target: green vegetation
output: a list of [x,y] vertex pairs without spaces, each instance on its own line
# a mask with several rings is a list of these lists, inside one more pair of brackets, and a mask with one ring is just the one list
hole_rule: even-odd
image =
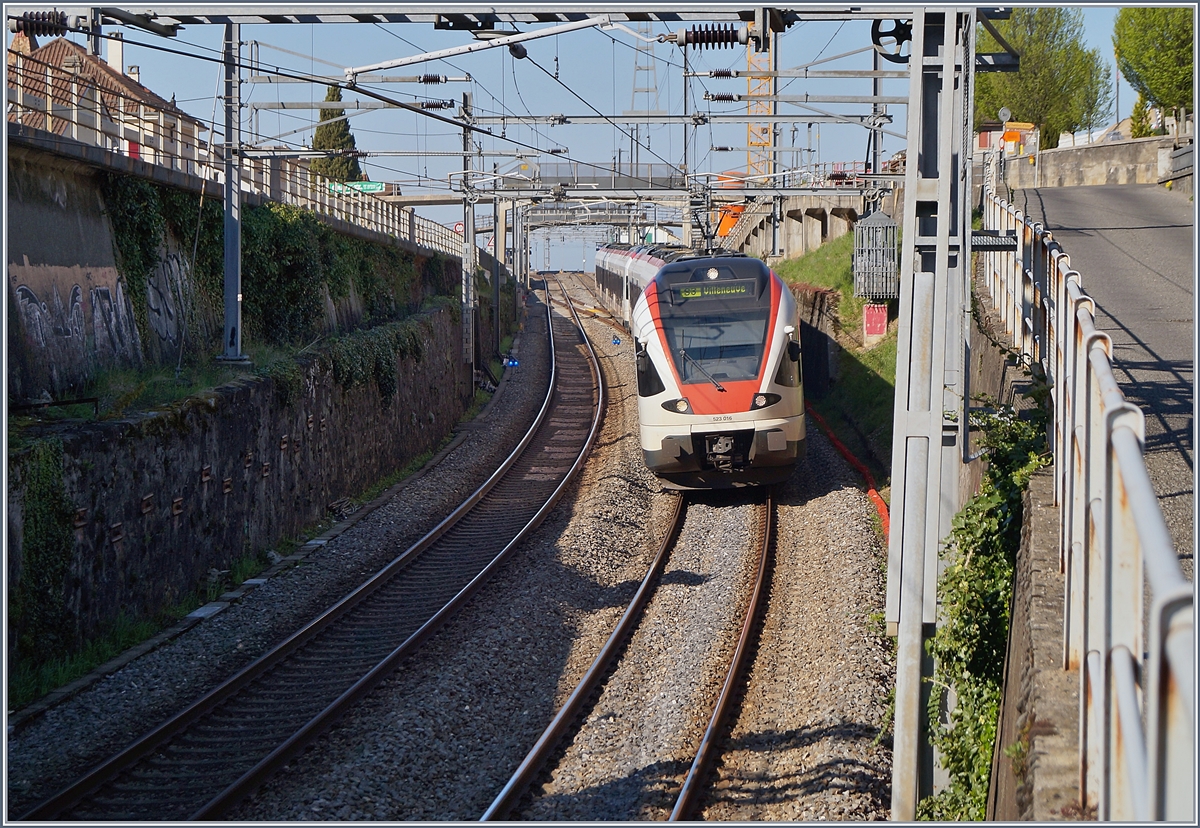
[[[384,245],[342,235],[320,220],[314,213],[288,205],[269,203],[245,209],[242,223],[243,341],[248,350],[253,343],[295,347],[305,345],[334,328],[365,327],[399,319],[417,310],[429,295],[454,293],[458,284],[441,255],[422,260],[397,245]],[[221,348],[223,301],[223,223],[220,205],[210,198],[201,205],[199,196],[135,178],[105,174],[102,183],[107,212],[112,223],[119,269],[144,348],[155,336],[148,323],[147,283],[160,263],[168,232],[180,242],[192,284],[183,305],[185,365],[207,363]],[[328,302],[338,308],[336,321],[327,317]]]
[[1194,28],[1193,9],[1188,7],[1171,8],[1131,7],[1119,9],[1114,25],[1113,42],[1120,71],[1145,102],[1163,109],[1194,108]]
[[[321,108],[319,117],[320,121],[313,134],[313,148],[317,150],[326,150],[350,153],[356,149],[356,141],[349,128],[347,120],[342,117],[346,111],[342,108]],[[352,155],[345,155],[334,155],[314,160],[310,165],[311,171],[335,182],[356,181],[364,177],[357,158]],[[340,86],[329,86],[324,101],[329,102],[340,102],[342,98]]]
[[840,297],[837,307],[841,330],[857,331],[862,325],[862,309],[868,300],[854,296],[852,261],[854,246],[853,233],[848,233],[797,258],[780,262],[773,269],[786,282],[793,284],[806,284],[837,291]]
[[[935,635],[926,645],[936,663],[928,712],[932,727],[931,738],[952,781],[946,789],[918,804],[918,818],[942,821],[984,820],[1003,678],[1014,569],[1022,525],[1022,495],[1032,474],[1048,461],[1043,457],[1046,414],[1042,407],[1033,409],[1029,418],[1019,418],[1013,410],[990,401],[998,412],[972,415],[972,423],[988,461],[979,493],[956,515],[942,555],[948,562],[937,586],[942,615]],[[942,709],[951,688],[957,701],[945,722]]]
[[28,451],[9,462],[9,490],[24,488],[24,497],[20,507],[21,545],[21,572],[19,580],[8,596],[9,624],[18,625],[21,633],[16,642],[16,661],[36,660],[44,651],[66,647],[73,634],[65,605],[64,590],[73,548],[73,508],[66,496],[63,480],[63,444],[56,438],[34,440]]
[[[1082,12],[1077,9],[1041,7],[1037,8],[1015,8],[1009,20],[996,21],[994,25],[1004,38],[1020,54],[1020,71],[1010,73],[985,73],[976,75],[975,122],[994,121],[1003,106],[1011,111],[1013,121],[1034,123],[1040,130],[1041,149],[1057,147],[1060,134],[1100,126],[1108,116],[1111,103],[1111,72],[1099,50],[1085,48]],[[982,53],[1004,51],[994,38],[980,25],[977,50]]]
[[108,215],[113,228],[117,262],[125,294],[130,301],[138,334],[143,342],[149,341],[152,332],[148,320],[147,281],[159,263],[166,225],[158,200],[159,187],[145,179],[102,172],[100,179]]
[[66,652],[60,648],[39,647],[36,653],[29,654],[10,667],[7,684],[9,709],[16,710],[56,689],[80,678],[129,649],[153,637],[201,606],[263,571],[269,564],[265,552],[242,556],[233,563],[227,578],[211,581],[187,595],[182,600],[151,618],[134,620],[122,612],[111,627],[88,641],[77,652]]
[[897,335],[893,329],[883,340],[867,349],[858,345],[858,332],[861,328],[863,308],[868,300],[854,296],[852,261],[853,234],[849,233],[797,258],[781,262],[773,268],[787,283],[813,285],[838,292],[836,338],[841,346],[835,392],[823,398],[808,395],[807,399],[826,420],[840,440],[871,468],[882,486],[889,475],[897,345]]
[[109,633],[92,640],[79,652],[69,656],[53,658],[45,662],[33,664],[23,660],[10,667],[7,684],[9,709],[18,710],[38,698],[83,676],[127,649],[155,635],[164,624],[161,618],[134,622],[121,615]]
[[348,389],[375,380],[384,406],[389,406],[397,387],[396,372],[397,362],[403,358],[421,359],[424,352],[424,339],[430,334],[429,323],[424,320],[402,320],[366,330],[359,330],[333,340],[322,358],[329,360],[336,382]]

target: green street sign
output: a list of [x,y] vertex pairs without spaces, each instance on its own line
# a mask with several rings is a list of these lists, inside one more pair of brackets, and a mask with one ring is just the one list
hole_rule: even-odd
[[353,181],[344,183],[334,182],[328,182],[329,190],[332,193],[345,193],[349,192],[372,193],[384,192],[385,186],[384,182],[366,181]]

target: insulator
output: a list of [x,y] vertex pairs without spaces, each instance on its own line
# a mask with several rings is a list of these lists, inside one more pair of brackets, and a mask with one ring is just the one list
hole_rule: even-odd
[[440,84],[446,82],[446,76],[434,74],[424,74],[420,76],[420,83],[425,84]]
[[732,23],[728,24],[712,24],[701,26],[694,26],[686,32],[686,42],[704,48],[710,47],[715,48],[736,45],[739,41],[739,33]]
[[733,69],[724,68],[726,69],[717,69],[713,70],[709,73],[711,78],[734,78]]
[[736,102],[737,99],[735,94],[731,93],[709,93],[707,96],[709,100],[716,102],[727,102],[731,103]]
[[51,11],[49,12],[25,12],[21,16],[10,21],[10,30],[16,33],[23,33],[36,36],[61,35],[66,33],[68,28],[68,17],[66,12]]
[[423,101],[419,104],[423,110],[446,109],[453,108],[455,104],[451,101],[441,100],[443,101]]

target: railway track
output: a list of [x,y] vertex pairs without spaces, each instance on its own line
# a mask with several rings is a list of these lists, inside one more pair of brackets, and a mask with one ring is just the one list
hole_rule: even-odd
[[[610,675],[641,619],[661,577],[665,563],[677,546],[687,513],[685,497],[680,496],[670,526],[640,587],[608,640],[585,675],[513,775],[483,815],[481,821],[508,820],[536,780],[546,772],[567,733],[579,726],[589,701],[594,698],[606,676]],[[691,819],[718,750],[719,739],[735,700],[737,686],[751,657],[753,634],[766,601],[773,523],[772,491],[767,490],[761,505],[755,573],[738,639],[729,662],[718,698],[711,710],[694,712],[697,717],[706,717],[708,724],[695,749],[694,759],[679,783],[670,819],[674,821]]]
[[267,654],[62,791],[23,815],[21,819],[81,821],[213,819],[251,792],[388,675],[484,584],[517,544],[540,524],[583,462],[599,429],[605,391],[596,358],[568,299],[569,316],[555,315],[548,294],[546,303],[552,355],[549,386],[545,401],[529,432],[496,472],[445,520],[368,581]]

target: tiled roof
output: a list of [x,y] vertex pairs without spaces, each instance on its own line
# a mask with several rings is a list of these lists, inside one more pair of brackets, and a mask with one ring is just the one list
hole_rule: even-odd
[[[118,71],[96,56],[90,55],[84,47],[64,38],[58,38],[32,50],[25,62],[27,77],[33,76],[33,81],[27,85],[27,92],[44,98],[44,80],[39,85],[37,77],[44,69],[43,64],[63,70],[69,62],[77,63],[79,76],[97,85],[105,110],[113,112],[118,110],[118,98],[125,98],[123,105],[127,111],[131,104],[142,103],[149,107],[172,114],[188,122],[199,125],[203,122],[183,111],[138,82]],[[69,95],[67,75],[62,71],[53,71],[52,83],[55,100],[68,101]],[[8,86],[16,86],[10,70]],[[10,52],[10,63],[16,58]]]

